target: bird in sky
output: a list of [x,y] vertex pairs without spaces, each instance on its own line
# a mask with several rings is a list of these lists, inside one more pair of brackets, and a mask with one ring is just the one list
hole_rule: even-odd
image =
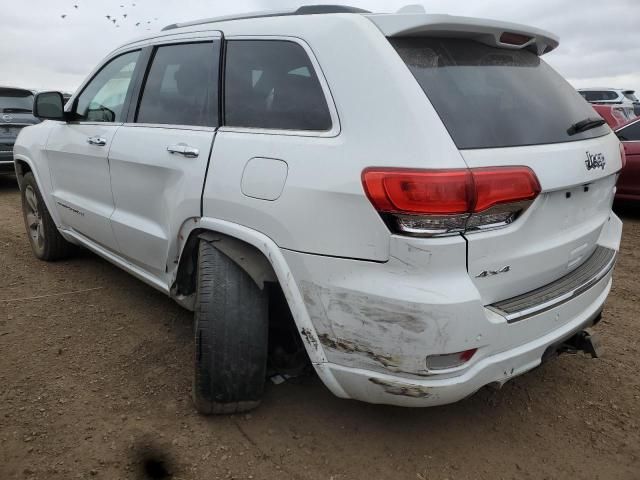
[[74,4],[74,8],[77,9],[80,7],[76,4],[75,6]]
[[68,16],[65,14],[64,14],[60,16],[62,17],[60,18],[64,19]]

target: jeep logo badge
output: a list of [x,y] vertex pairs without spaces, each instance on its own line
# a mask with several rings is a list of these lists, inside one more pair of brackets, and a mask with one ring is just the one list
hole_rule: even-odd
[[593,170],[599,168],[604,170],[606,163],[605,156],[601,153],[596,154],[592,154],[587,151],[586,154],[587,158],[585,164],[588,171]]

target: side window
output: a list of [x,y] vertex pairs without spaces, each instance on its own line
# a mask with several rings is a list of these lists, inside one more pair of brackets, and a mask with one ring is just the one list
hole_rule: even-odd
[[585,97],[585,99],[590,102],[605,101],[617,100],[618,96],[617,93],[609,91],[584,91],[580,93]]
[[318,131],[326,131],[331,129],[332,125],[331,117],[324,93],[310,59],[303,48],[298,43],[276,40],[237,40],[228,42],[227,46],[225,78],[225,124],[230,126],[275,129]]
[[640,121],[638,121],[622,129],[617,132],[618,137],[623,141],[640,141]]
[[159,47],[156,51],[145,84],[136,119],[136,123],[202,126],[218,126],[218,98],[219,42],[207,43],[183,44]]
[[78,121],[105,122],[123,122],[123,110],[140,52],[136,51],[119,56],[106,65],[90,82],[78,98],[75,112]]

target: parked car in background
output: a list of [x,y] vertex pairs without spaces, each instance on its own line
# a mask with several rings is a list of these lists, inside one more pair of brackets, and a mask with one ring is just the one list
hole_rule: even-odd
[[634,119],[636,115],[632,115],[629,109],[623,106],[619,105],[592,104],[593,109],[605,120],[610,127],[614,130]]
[[[83,245],[168,295],[194,313],[194,400],[202,413],[232,413],[257,407],[263,393],[271,327],[289,318],[298,353],[306,354],[327,387],[339,397],[404,406],[433,406],[459,401],[487,385],[499,386],[564,351],[585,351],[597,357],[597,343],[586,329],[598,323],[610,287],[623,224],[611,210],[621,159],[620,141],[572,87],[540,57],[559,46],[556,36],[536,28],[489,20],[422,13],[378,14],[341,6],[318,6],[237,18],[209,19],[174,26],[122,46],[107,57],[65,106],[60,92],[40,92],[35,102],[35,113],[47,121],[20,133],[15,152],[26,230],[35,256],[48,262],[72,253],[72,244]],[[282,298],[284,315],[270,315],[271,307]]]
[[636,202],[640,201],[640,117],[619,128],[615,132],[622,143],[626,156],[626,163],[621,172],[617,185],[616,201],[623,202]]
[[628,113],[634,115],[630,118],[640,115],[640,101],[636,95],[634,90],[625,89],[603,88],[584,88],[577,91],[590,103],[597,104],[615,104],[622,105],[623,107]]
[[4,87],[0,87],[0,174],[11,174],[15,172],[13,158],[13,154],[14,144],[20,130],[26,126],[37,124],[39,120],[33,116],[32,112],[34,97],[34,92],[30,90],[17,88]]

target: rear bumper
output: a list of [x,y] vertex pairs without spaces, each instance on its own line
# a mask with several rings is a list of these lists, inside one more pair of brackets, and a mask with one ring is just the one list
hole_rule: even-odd
[[570,321],[545,335],[506,351],[483,358],[463,373],[454,377],[440,379],[435,376],[431,378],[411,379],[337,365],[327,365],[327,371],[341,388],[333,392],[339,396],[373,403],[388,404],[406,407],[423,407],[443,405],[459,401],[471,395],[486,385],[500,385],[539,366],[547,349],[592,325],[600,313],[611,288],[610,276],[594,287],[589,294],[537,317],[532,317],[526,321],[544,321],[544,315],[558,318],[571,317]]
[[[327,362],[316,364],[316,369],[325,383],[337,396],[370,402],[414,407],[442,405],[463,399],[488,384],[501,384],[539,365],[546,349],[590,325],[601,311],[611,288],[612,269],[604,266],[587,286],[574,295],[513,323],[483,302],[466,269],[466,246],[462,238],[431,239],[428,248],[418,240],[398,239],[391,244],[390,261],[384,264],[323,257],[285,251],[284,256],[301,293]],[[447,370],[431,371],[427,369],[427,357],[465,351],[474,348],[478,351],[467,364]],[[598,243],[603,249],[618,251],[623,224],[613,213],[602,230]]]

